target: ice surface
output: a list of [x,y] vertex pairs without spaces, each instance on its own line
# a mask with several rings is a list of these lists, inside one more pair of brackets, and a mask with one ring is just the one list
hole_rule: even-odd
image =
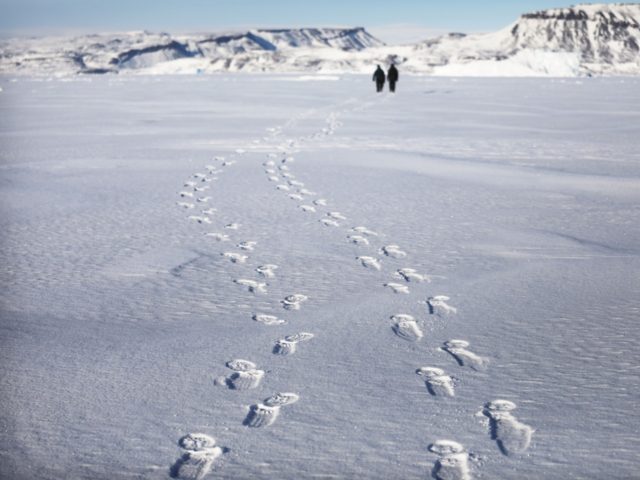
[[[19,479],[167,478],[171,473],[186,478],[399,478],[632,478],[640,469],[639,409],[640,221],[640,91],[638,79],[505,79],[402,78],[397,95],[375,94],[369,77],[342,77],[339,82],[299,81],[286,75],[207,77],[109,77],[56,80],[0,77],[0,265],[0,406],[0,477]],[[295,156],[287,172],[273,168],[280,184],[286,172],[317,194],[316,212],[301,212],[298,201],[269,181],[262,163]],[[225,367],[233,359],[248,359],[263,372],[248,379]],[[458,310],[456,314],[428,314],[430,297]],[[293,355],[273,355],[278,339],[298,347]],[[431,283],[398,278],[398,270],[429,275]],[[215,207],[211,225],[187,220]],[[295,392],[296,403],[282,406],[274,392]],[[337,211],[346,218],[328,228],[318,221]],[[383,284],[410,286],[410,294],[396,295]],[[193,175],[218,170],[216,181],[204,182]],[[239,388],[219,388],[214,381],[226,377]],[[490,359],[481,369],[468,368],[478,358]],[[450,353],[438,349],[454,338],[467,343],[449,344]],[[181,450],[185,446],[204,444],[205,451]],[[370,243],[346,241],[357,234]]]

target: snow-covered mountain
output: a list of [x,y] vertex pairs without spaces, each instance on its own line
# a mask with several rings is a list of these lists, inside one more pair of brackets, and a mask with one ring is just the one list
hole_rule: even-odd
[[140,32],[80,36],[72,38],[46,38],[12,39],[0,43],[0,73],[62,74],[119,72],[153,74],[232,71],[265,72],[319,72],[323,73],[370,72],[373,64],[395,62],[406,72],[442,75],[495,75],[499,76],[538,75],[570,76],[592,74],[640,74],[640,4],[587,4],[523,14],[517,21],[497,32],[469,35],[454,33],[411,45],[388,46],[368,33],[364,28],[324,28],[268,29],[200,35],[175,35]]

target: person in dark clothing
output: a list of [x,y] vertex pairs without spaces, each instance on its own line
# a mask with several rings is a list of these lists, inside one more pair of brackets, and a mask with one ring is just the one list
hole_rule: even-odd
[[389,82],[389,88],[391,92],[395,92],[395,90],[396,84],[399,79],[399,74],[397,69],[394,64],[391,64],[390,68],[388,69],[387,78]]
[[376,70],[373,75],[373,79],[372,80],[376,82],[377,93],[378,92],[382,92],[384,87],[385,81],[386,79],[385,74],[380,65],[378,65]]

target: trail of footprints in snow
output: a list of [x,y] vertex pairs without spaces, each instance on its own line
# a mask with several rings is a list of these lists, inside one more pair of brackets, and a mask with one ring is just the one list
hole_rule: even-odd
[[[498,444],[500,451],[506,455],[523,452],[528,449],[534,429],[518,420],[511,414],[516,405],[507,400],[496,400],[485,405],[482,415],[488,419],[492,438]],[[286,192],[290,199],[300,202],[311,201],[298,206],[303,212],[314,213],[329,204],[325,198],[314,198],[317,193],[305,188],[305,184],[296,179],[289,166],[296,160],[286,152],[295,147],[296,141],[288,141],[280,153],[268,153],[268,160],[263,163],[269,181],[278,183],[276,189]],[[186,451],[172,469],[172,476],[189,479],[203,478],[210,470],[214,461],[225,451],[215,446],[215,440],[203,434],[190,434],[180,440],[180,446]],[[466,480],[471,478],[469,463],[470,456],[460,444],[447,440],[438,440],[429,446],[429,451],[438,456],[431,474],[436,479]],[[177,205],[187,210],[194,210],[198,204],[207,204],[212,197],[198,195],[210,189],[207,183],[217,180],[225,167],[236,162],[216,156],[217,166],[207,165],[208,173],[197,173],[183,185],[189,188],[178,193],[182,199]],[[250,407],[243,424],[248,427],[257,428],[269,426],[279,417],[281,407],[297,402],[299,398],[295,393],[278,393]],[[244,360],[232,360],[225,365],[234,372],[215,381],[233,390],[247,390],[259,387],[264,374],[254,363]],[[455,397],[454,379],[438,367],[419,367],[415,373],[423,379],[429,395],[439,397]],[[488,360],[468,350],[469,342],[462,340],[449,340],[441,349],[451,355],[460,366],[478,370],[486,368]],[[398,314],[392,316],[392,331],[401,339],[412,342],[420,341],[425,336],[421,327],[412,315]],[[295,353],[298,343],[310,340],[315,336],[306,331],[279,339],[273,348],[273,354],[288,356]],[[456,308],[448,304],[449,296],[436,295],[427,298],[428,313],[442,317],[457,313]],[[347,241],[361,247],[369,247],[371,239],[379,234],[361,225],[348,231]],[[394,277],[406,283],[431,283],[431,277],[412,268],[405,267],[395,270]],[[407,253],[395,244],[381,246],[378,255],[394,260],[407,258]],[[279,302],[285,310],[298,310],[308,298],[302,294],[292,294]],[[329,211],[318,221],[328,227],[339,227],[347,219],[341,212]],[[266,293],[267,284],[249,279],[236,279],[235,283],[254,293]],[[200,209],[200,215],[192,215],[188,218],[200,224],[210,224],[217,210],[211,207]],[[274,315],[261,313],[252,316],[256,322],[271,326],[284,325],[286,321]],[[381,258],[369,255],[355,257],[365,267],[379,272],[382,268]],[[278,266],[270,264],[256,266],[255,271],[264,278],[273,278]],[[395,293],[410,294],[408,285],[396,282],[388,282],[383,285]],[[237,252],[220,252],[233,263],[246,263],[248,256]],[[333,115],[323,130],[323,135],[331,135],[340,124]],[[231,241],[227,233],[207,232],[206,236],[220,242]],[[244,241],[236,245],[241,251],[253,252],[257,242]],[[237,230],[240,225],[234,223],[224,226],[228,230]],[[269,131],[274,137],[282,133],[280,128]],[[279,166],[274,160],[282,156]],[[237,155],[245,152],[241,149],[237,149]]]
[[[523,452],[528,448],[533,432],[532,428],[518,421],[510,412],[516,406],[510,402],[498,400],[485,405],[483,415],[489,419],[492,438],[497,442],[501,452],[506,455]],[[431,474],[434,478],[444,480],[466,480],[471,478],[469,463],[470,456],[461,444],[446,440],[438,440],[429,447],[430,452],[439,455]],[[307,197],[317,195],[304,187],[304,183],[296,180],[291,170],[284,164],[293,162],[291,157],[283,158],[279,167],[281,177],[277,177],[275,154],[264,165],[269,180],[276,182],[286,180],[275,188],[287,192],[288,198],[300,202],[306,202]],[[420,367],[415,372],[424,382],[428,393],[433,397],[455,397],[455,379],[439,367]],[[450,354],[459,366],[478,371],[487,369],[488,359],[469,350],[469,342],[462,340],[448,340],[441,349]],[[395,294],[410,294],[409,284],[432,283],[432,277],[411,267],[397,268],[392,276],[399,281],[389,281],[382,285]],[[425,336],[422,328],[413,316],[406,314],[396,314],[391,317],[393,331],[398,338],[410,342],[418,342]],[[397,244],[388,244],[379,248],[378,256],[362,255],[355,257],[363,267],[377,271],[382,269],[382,257],[395,261],[407,258],[408,254]],[[432,295],[422,303],[426,304],[428,314],[443,318],[457,313],[457,309],[449,303],[450,297],[443,295]],[[378,237],[377,233],[363,226],[356,226],[347,233],[346,240],[354,245],[365,248],[371,246],[371,239]],[[293,354],[300,339],[286,337],[276,342],[274,353],[285,355]],[[341,212],[327,211],[318,221],[325,226],[338,228],[347,218]],[[319,207],[325,207],[329,202],[325,199],[315,199],[312,204],[300,203],[298,208],[307,213],[317,213]],[[282,303],[286,309],[298,309],[300,302],[289,296]],[[271,321],[279,321],[276,316]]]
[[[216,446],[214,438],[201,433],[192,433],[181,438],[178,442],[184,453],[173,465],[170,472],[172,477],[187,480],[203,479],[211,470],[215,460],[228,450]],[[236,160],[226,160],[222,157],[213,158],[217,165],[207,165],[208,173],[195,173],[193,179],[185,182],[183,186],[189,188],[178,192],[182,200],[177,202],[178,206],[189,211],[196,209],[198,204],[207,204],[212,200],[211,196],[201,195],[211,188],[206,184],[218,179],[224,168],[234,164]],[[227,362],[226,367],[233,371],[229,375],[216,379],[215,384],[226,386],[229,390],[249,390],[258,388],[265,374],[264,370],[259,369],[252,361],[237,359]],[[278,393],[250,407],[249,412],[243,424],[250,427],[265,427],[271,425],[279,415],[281,407],[297,402],[299,398],[296,393]],[[295,352],[297,343],[310,340],[314,335],[305,331],[297,334],[287,336],[277,342],[278,354],[289,355]],[[211,225],[217,209],[213,207],[202,208],[199,215],[190,215],[188,219],[199,224]],[[253,293],[267,293],[267,283],[241,278],[233,281]],[[281,301],[282,307],[287,310],[298,310],[308,298],[301,294],[292,294]],[[266,263],[257,266],[254,271],[260,276],[267,279],[274,278],[279,266]],[[287,322],[274,315],[264,314],[255,314],[252,319],[265,325],[281,325]],[[234,264],[245,264],[250,256],[241,252],[226,251],[219,254]],[[205,236],[219,242],[230,242],[231,238],[230,234],[219,232],[205,232]],[[255,250],[257,242],[244,240],[235,245],[240,251],[249,253]],[[282,165],[279,169],[284,177],[289,178],[290,186],[303,187],[304,183],[293,180],[294,176],[286,172],[289,167]],[[236,231],[242,226],[238,223],[230,223],[223,226],[226,231]],[[302,199],[304,195],[310,196],[316,194],[301,187],[297,196]],[[318,199],[313,205],[323,205],[324,200]],[[278,129],[270,131],[274,136],[280,133]],[[294,161],[290,157],[283,160],[283,163]],[[236,154],[241,155],[245,150],[237,149]],[[287,185],[277,185],[281,189],[286,189]],[[272,174],[276,171],[272,169],[267,172]]]
[[[176,461],[171,470],[172,477],[187,479],[202,479],[211,470],[213,463],[226,450],[215,446],[215,440],[206,434],[194,433],[181,438],[178,445],[186,452]],[[178,192],[182,200],[176,203],[185,210],[194,210],[198,204],[208,204],[213,197],[199,195],[211,188],[206,184],[218,179],[224,168],[234,164],[236,160],[214,157],[215,165],[206,165],[207,173],[195,173],[192,180],[188,180],[183,185],[189,189]],[[273,424],[280,412],[281,407],[297,402],[299,398],[296,393],[278,393],[250,407],[243,424],[254,428],[265,427]],[[286,192],[296,189],[296,193],[288,194],[292,200],[303,201],[318,194],[305,188],[304,182],[297,181],[287,165],[294,161],[293,157],[285,155],[277,169],[273,159],[278,157],[277,153],[271,153],[264,165],[269,181],[280,182],[277,172],[287,183],[279,183],[275,188]],[[246,390],[258,388],[265,373],[250,361],[238,359],[227,362],[226,366],[234,372],[218,379],[216,383],[234,390]],[[307,331],[287,336],[276,342],[273,352],[280,355],[290,355],[295,353],[298,343],[310,340],[315,336]],[[299,310],[308,299],[303,293],[286,296],[280,303],[285,310]],[[266,293],[267,284],[250,279],[235,279],[235,283],[246,288],[250,293]],[[199,224],[213,225],[212,217],[218,212],[215,207],[201,209],[201,215],[190,215],[188,219]],[[252,319],[265,325],[281,325],[287,322],[271,314],[255,314]],[[261,276],[268,279],[273,278],[279,266],[272,264],[262,264],[254,270]],[[245,264],[250,256],[237,252],[220,252],[223,257],[236,264]],[[339,226],[338,220],[347,220],[340,212],[330,211],[322,221],[327,226]],[[337,115],[333,114],[327,120],[327,125],[321,132],[330,136],[340,124],[337,119]],[[326,207],[327,199],[317,198],[312,201],[313,205],[300,205],[303,211],[315,213],[317,207]],[[229,233],[207,232],[205,236],[219,242],[227,242],[231,240]],[[236,245],[241,251],[253,252],[257,243],[253,241],[242,241]],[[282,133],[281,126],[267,129],[273,139]],[[238,230],[241,226],[235,222],[225,225],[225,230]],[[354,243],[369,243],[360,236],[353,236]],[[236,155],[245,154],[245,149],[236,149]],[[290,140],[287,147],[292,148],[296,143]],[[253,144],[261,142],[256,139]]]

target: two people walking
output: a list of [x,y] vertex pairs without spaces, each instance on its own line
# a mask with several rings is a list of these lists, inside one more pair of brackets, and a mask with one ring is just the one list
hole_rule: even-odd
[[387,74],[383,71],[380,65],[378,65],[376,70],[373,75],[373,79],[376,83],[377,92],[382,92],[384,88],[385,81],[389,81],[389,88],[390,92],[395,92],[396,84],[399,78],[399,74],[397,68],[392,64],[389,68]]

